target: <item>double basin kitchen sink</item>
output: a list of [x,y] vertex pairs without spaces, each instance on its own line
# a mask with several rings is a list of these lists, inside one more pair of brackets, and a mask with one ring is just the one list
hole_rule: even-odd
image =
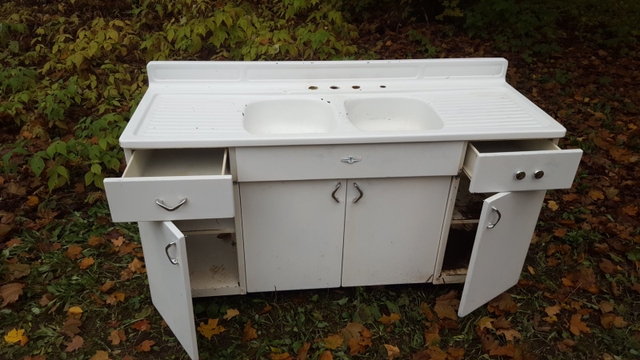
[[370,132],[393,132],[438,130],[444,126],[443,121],[427,102],[419,99],[406,97],[371,97],[343,101],[336,103],[323,98],[313,99],[283,99],[261,100],[248,104],[243,113],[243,125],[245,130],[252,134],[302,134],[329,133],[352,126],[361,131]]

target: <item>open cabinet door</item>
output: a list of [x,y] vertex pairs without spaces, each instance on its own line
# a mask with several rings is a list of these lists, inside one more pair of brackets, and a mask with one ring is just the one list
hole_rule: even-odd
[[497,194],[484,201],[460,304],[458,316],[465,316],[511,287],[518,282],[520,275],[546,190],[533,191],[511,192]]
[[190,283],[185,238],[179,229],[171,222],[140,222],[139,227],[152,300],[153,304],[188,354],[194,360],[198,359],[198,354]]

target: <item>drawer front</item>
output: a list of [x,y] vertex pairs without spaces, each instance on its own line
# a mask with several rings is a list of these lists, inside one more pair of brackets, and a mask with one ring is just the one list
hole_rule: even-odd
[[[231,175],[203,175],[199,176],[136,177],[130,177],[105,179],[104,183],[113,222],[144,221],[159,221],[212,218],[234,218],[234,206],[232,182]],[[187,199],[183,205],[172,211],[166,210],[156,203],[157,199],[169,208],[176,207],[183,199]]]
[[236,148],[236,161],[238,180],[242,182],[259,181],[364,178],[431,176],[455,175],[459,172],[464,146],[464,142],[441,142],[435,143],[370,144],[356,145],[289,146]]
[[[483,152],[470,143],[467,149],[463,169],[470,179],[469,192],[494,192],[539,190],[571,188],[583,151],[576,149],[562,150],[549,141],[537,143],[542,150],[537,150],[534,145],[533,150],[519,151],[501,151]],[[544,172],[541,177],[536,178],[535,174],[540,171]],[[519,171],[523,173],[520,180],[516,176]]]

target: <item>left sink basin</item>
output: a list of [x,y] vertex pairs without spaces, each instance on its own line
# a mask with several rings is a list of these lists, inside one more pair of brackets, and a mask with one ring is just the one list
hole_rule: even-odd
[[277,99],[275,100],[263,100],[248,104],[244,111],[244,115],[243,124],[246,131],[253,134],[291,134],[324,133],[330,132],[336,128],[336,119],[332,107],[323,101],[307,99]]

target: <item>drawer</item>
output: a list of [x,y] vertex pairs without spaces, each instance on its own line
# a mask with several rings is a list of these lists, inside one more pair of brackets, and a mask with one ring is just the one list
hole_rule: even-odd
[[227,149],[163,149],[161,150],[138,150],[134,152],[122,177],[105,179],[104,183],[113,222],[138,221],[158,221],[215,218],[234,218],[234,203],[232,178],[227,168]]
[[432,143],[372,144],[344,145],[283,146],[271,147],[248,147],[236,149],[236,161],[238,181],[245,182],[254,181],[301,180],[324,179],[401,177],[455,175],[459,172],[464,146],[464,142],[436,142]]
[[574,178],[583,152],[578,149],[562,150],[549,140],[525,140],[521,141],[495,141],[468,143],[463,169],[470,179],[469,192],[492,192],[538,190],[570,188]]

